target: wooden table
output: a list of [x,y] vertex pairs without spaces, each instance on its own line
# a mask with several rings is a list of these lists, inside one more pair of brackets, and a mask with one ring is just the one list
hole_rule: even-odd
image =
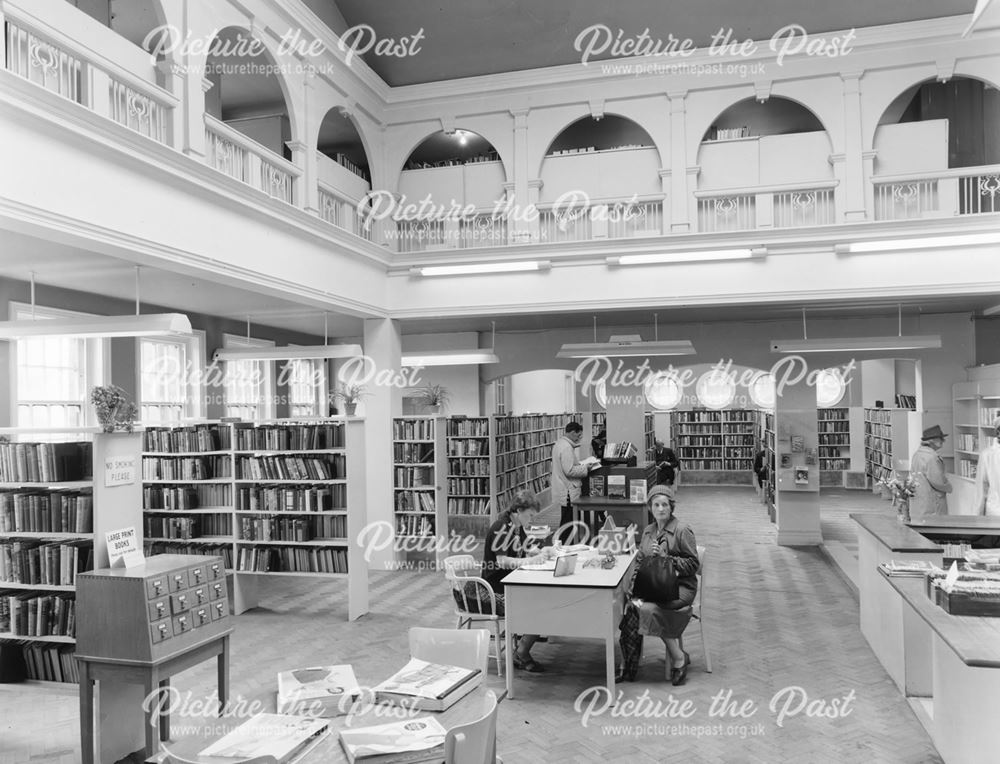
[[606,682],[611,698],[615,697],[615,645],[625,602],[625,591],[635,559],[635,553],[616,556],[615,568],[584,567],[581,559],[573,575],[555,578],[552,571],[514,570],[502,580],[505,588],[507,696],[514,699],[513,634],[518,633],[601,639],[605,641],[606,665]]
[[925,725],[946,764],[995,764],[1000,746],[1000,646],[1000,618],[991,618],[950,615],[927,597],[924,579],[886,577],[887,581],[920,621],[910,627],[928,631],[933,639],[930,666],[933,700],[912,699],[911,703],[917,716]]
[[[376,708],[354,716],[340,716],[329,720],[331,731],[297,760],[295,764],[348,764],[348,759],[339,741],[339,731],[348,728],[354,729],[399,721],[403,717],[387,715],[385,708]],[[244,721],[226,719],[224,723],[217,725],[205,719],[205,730],[213,733],[167,742],[162,747],[164,752],[147,760],[159,764],[233,764],[234,760],[230,758],[206,757],[197,754]],[[434,716],[446,730],[473,722],[481,717],[487,705],[487,686],[481,685],[445,712],[416,711],[418,717]],[[496,693],[498,702],[504,698],[505,694],[502,690]],[[392,711],[401,712],[397,706]]]
[[[169,677],[214,657],[217,659],[217,683],[220,712],[225,707],[228,697],[230,663],[229,654],[229,641],[232,628],[193,648],[185,650],[152,663],[99,658],[77,655],[80,672],[80,710],[82,757],[83,764],[94,764],[95,757],[94,681],[139,685],[143,687],[144,697],[148,697],[158,688],[165,692],[169,689]],[[165,740],[169,739],[169,701],[165,700],[167,711],[161,714],[155,713],[160,706],[151,704],[144,714],[145,756],[153,756],[157,749],[157,739]],[[129,724],[129,719],[122,719],[120,724]]]
[[910,528],[923,534],[938,536],[954,536],[963,537],[986,536],[1000,536],[1000,517],[994,516],[972,515],[929,515],[917,520],[913,520],[908,524]]
[[858,580],[861,630],[876,656],[902,692],[908,696],[931,696],[930,663],[932,642],[929,632],[910,621],[918,618],[900,599],[884,577],[879,574],[878,564],[894,561],[904,562],[926,561],[940,567],[943,559],[942,548],[901,523],[894,517],[871,513],[853,513],[849,516],[857,523],[859,569]]

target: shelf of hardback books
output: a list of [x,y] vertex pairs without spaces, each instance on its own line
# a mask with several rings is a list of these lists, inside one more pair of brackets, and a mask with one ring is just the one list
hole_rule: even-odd
[[955,477],[966,483],[975,484],[977,477],[979,454],[994,441],[994,428],[992,423],[1000,414],[1000,380],[981,380],[954,384],[953,388],[954,440],[953,445],[955,456]]
[[446,522],[449,533],[483,535],[492,521],[492,499],[495,494],[496,473],[493,456],[494,420],[490,417],[449,417],[446,422],[447,483]]
[[601,411],[592,413],[592,433],[591,437],[593,438],[597,437],[602,430],[606,430],[606,421],[607,417],[606,412]]
[[442,470],[445,452],[445,418],[434,416],[412,416],[393,419],[393,505],[396,536],[402,538],[418,538],[433,539],[437,534],[447,538],[448,532],[447,516],[444,508]]
[[644,441],[643,443],[644,449],[640,459],[653,460],[655,453],[655,425],[654,414],[651,412],[645,412],[644,417]]
[[[360,532],[365,511],[363,480],[348,481],[348,475],[362,475],[363,443],[362,422],[342,419],[287,420],[252,423],[207,423],[146,430],[143,462],[145,527],[148,552],[220,556],[233,575],[233,606],[236,614],[256,606],[258,577],[284,575],[350,578],[351,612],[360,609],[363,599],[353,578],[366,577],[364,561],[356,560],[348,539]],[[352,432],[360,445],[351,447]]]
[[673,411],[671,418],[673,440],[685,483],[724,485],[751,485],[753,478],[752,470],[755,440],[755,411],[747,409],[702,410]]
[[845,407],[817,409],[818,451],[818,460],[821,485],[843,485],[843,472],[851,469],[851,439],[849,409]]
[[133,465],[139,461],[139,434],[101,434],[94,428],[69,428],[61,430],[0,429],[0,660],[7,660],[11,650],[19,650],[32,680],[67,682],[79,681],[74,653],[76,613],[76,575],[108,564],[106,532],[139,525],[138,480],[129,485],[106,486],[103,479],[94,480],[94,467],[112,457],[131,457]]
[[909,460],[919,443],[921,418],[919,413],[911,410],[875,408],[866,408],[864,414],[865,471],[873,485],[879,481],[891,478],[894,471],[908,469]]

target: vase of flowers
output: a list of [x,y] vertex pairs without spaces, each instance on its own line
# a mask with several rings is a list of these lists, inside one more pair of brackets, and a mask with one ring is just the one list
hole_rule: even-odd
[[91,401],[95,407],[96,415],[103,432],[110,433],[121,430],[129,433],[133,431],[138,412],[136,405],[130,401],[126,392],[121,388],[115,385],[94,386],[91,395]]
[[897,513],[897,519],[902,523],[910,522],[909,501],[915,494],[919,477],[913,473],[909,473],[902,479],[894,472],[891,478],[878,481],[885,491],[889,493]]

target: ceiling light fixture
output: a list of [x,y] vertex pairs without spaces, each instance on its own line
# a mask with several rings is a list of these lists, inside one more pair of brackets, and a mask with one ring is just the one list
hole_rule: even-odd
[[597,342],[596,315],[594,319],[594,343],[568,343],[562,345],[556,356],[558,358],[619,357],[673,356],[697,354],[690,340],[658,340],[658,324],[657,317],[654,313],[654,341],[642,341],[641,335],[612,335],[607,342]]
[[499,359],[495,352],[495,322],[491,322],[492,328],[492,338],[493,346],[489,349],[449,350],[416,352],[418,351],[402,353],[401,365],[409,367],[419,366],[423,367],[436,366],[489,364],[498,363]]
[[719,250],[711,250],[688,252],[678,252],[636,255],[610,256],[606,258],[606,264],[622,266],[688,262],[726,260],[749,259],[766,256],[767,252],[766,247],[742,248]]
[[491,273],[520,272],[546,270],[551,267],[551,261],[522,261],[491,263],[475,263],[460,265],[435,266],[411,267],[411,274],[427,277]]
[[940,247],[950,247],[971,246],[1000,243],[1000,233],[979,233],[948,236],[933,236],[918,238],[869,241],[835,245],[835,252],[842,254],[855,254],[910,249],[924,249]]
[[[328,314],[324,313],[324,344],[313,346],[259,347],[237,347],[216,349],[213,355],[213,362],[226,361],[272,361],[295,360],[319,360],[358,357],[363,355],[362,346],[355,344],[328,345]],[[250,320],[248,316],[247,321],[247,339],[250,340]]]
[[998,304],[985,309],[981,312],[983,316],[990,316],[1000,314],[1000,304]]
[[27,320],[16,320],[0,322],[0,340],[14,340],[50,336],[59,336],[83,338],[99,338],[157,336],[183,337],[191,335],[192,330],[188,316],[179,313],[139,314],[139,270],[136,266],[136,315],[112,316],[85,316],[35,320],[35,273],[31,273],[30,286],[32,318]]
[[942,344],[940,335],[903,335],[901,331],[901,304],[898,308],[898,334],[894,336],[870,337],[826,338],[808,339],[806,332],[806,324],[805,309],[803,309],[803,340],[771,340],[771,353],[838,352],[867,351],[890,351],[940,348]]

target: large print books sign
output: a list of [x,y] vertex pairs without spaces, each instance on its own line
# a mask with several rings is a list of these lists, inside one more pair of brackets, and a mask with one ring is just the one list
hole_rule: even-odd
[[277,699],[277,711],[282,714],[297,714],[307,716],[331,717],[347,713],[350,707],[349,701],[360,695],[360,689],[351,665],[329,666],[303,668],[279,673],[277,679],[278,688]]
[[376,700],[403,704],[415,708],[436,711],[445,710],[478,686],[481,673],[479,669],[467,669],[455,666],[429,663],[412,657],[408,664],[398,672],[375,687]]
[[279,764],[287,763],[329,731],[327,721],[311,718],[262,713],[255,716],[200,752],[200,756],[226,758],[239,762],[267,756],[273,757]]
[[437,720],[430,717],[424,717],[351,730],[340,731],[341,743],[351,764],[391,764],[425,762],[438,762],[443,761],[446,730]]

